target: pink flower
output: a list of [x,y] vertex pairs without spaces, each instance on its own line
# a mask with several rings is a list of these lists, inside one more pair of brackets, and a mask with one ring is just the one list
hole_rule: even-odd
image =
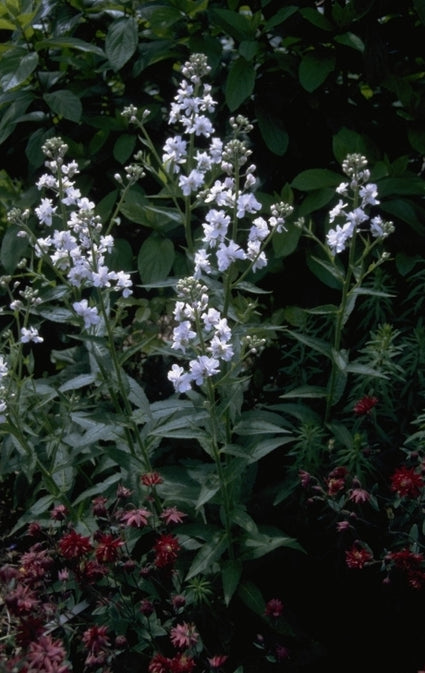
[[110,641],[107,635],[107,626],[98,626],[96,625],[89,628],[84,632],[82,636],[82,640],[84,644],[88,650],[95,655],[106,648],[110,647]]
[[400,497],[410,497],[414,498],[418,496],[421,489],[424,485],[423,479],[421,475],[415,472],[413,468],[409,468],[406,466],[402,466],[395,470],[395,471],[391,477],[391,490],[395,491]]
[[60,553],[66,558],[71,559],[77,559],[86,554],[92,549],[89,537],[85,537],[81,535],[74,530],[71,530],[70,532],[63,536],[59,542]]
[[208,662],[212,670],[214,670],[218,669],[225,663],[229,656],[225,655],[216,655],[211,658],[208,658]]
[[52,508],[52,509],[50,513],[50,517],[52,520],[61,521],[65,519],[68,512],[67,508],[63,504],[59,504]]
[[53,564],[53,560],[49,555],[47,550],[41,548],[41,545],[37,544],[30,548],[28,552],[22,554],[21,561],[21,571],[23,576],[28,580],[32,580],[34,581],[44,576],[46,572]]
[[350,523],[346,520],[342,520],[344,521],[337,522],[337,532],[342,532],[350,528]]
[[372,555],[367,549],[363,548],[354,545],[351,549],[346,551],[346,563],[349,568],[354,569],[362,569],[365,565],[365,564],[373,559]]
[[126,487],[120,484],[117,488],[117,493],[116,491],[117,498],[123,499],[127,499],[132,496],[132,491]]
[[119,538],[115,538],[109,534],[100,534],[98,540],[98,544],[95,550],[96,559],[101,563],[114,562],[118,557],[118,550],[125,543]]
[[182,523],[185,516],[187,516],[186,514],[180,511],[175,507],[171,507],[164,509],[162,513],[160,514],[160,518],[164,520],[167,525],[171,523]]
[[289,658],[290,654],[290,652],[287,647],[279,644],[275,646],[275,651],[276,657],[278,661],[283,661]]
[[16,588],[5,597],[5,602],[11,612],[17,615],[29,614],[39,605],[39,601],[33,590],[28,586],[24,584],[17,584]]
[[172,643],[174,647],[181,649],[186,648],[190,648],[198,642],[199,635],[194,624],[185,622],[181,624],[178,624],[174,627],[171,628],[170,634],[170,638]]
[[146,473],[141,476],[141,481],[143,485],[151,487],[163,483],[163,480],[159,473],[155,472],[148,472],[150,473]]
[[281,600],[277,598],[271,598],[267,603],[265,609],[265,615],[270,617],[277,618],[282,615],[284,606]]
[[37,671],[41,673],[68,673],[69,669],[64,662],[66,655],[62,642],[58,640],[53,640],[49,635],[41,635],[36,642],[31,642],[28,648],[27,659],[31,673]]
[[312,478],[310,473],[309,473],[304,470],[299,470],[299,474],[300,482],[302,487],[305,488],[310,484]]
[[370,413],[373,408],[377,405],[379,401],[377,397],[371,396],[365,396],[359,400],[354,406],[353,410],[356,415],[365,415]]
[[357,504],[365,503],[369,501],[370,499],[370,495],[366,490],[359,487],[360,488],[356,488],[352,489],[349,498],[349,500],[351,500]]
[[107,497],[102,496],[98,496],[92,500],[92,506],[93,514],[98,517],[105,517],[107,514],[107,510],[106,505],[108,501]]
[[124,512],[120,518],[121,522],[126,524],[127,526],[140,528],[148,524],[148,519],[151,515],[151,512],[145,508],[140,508],[138,509],[134,509]]

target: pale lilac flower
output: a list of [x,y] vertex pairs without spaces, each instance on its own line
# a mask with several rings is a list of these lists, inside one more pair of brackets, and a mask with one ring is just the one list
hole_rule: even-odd
[[342,199],[340,199],[337,204],[329,213],[329,222],[332,223],[335,219],[337,217],[343,213],[345,214],[344,210],[347,206],[347,204],[343,203]]
[[336,189],[336,193],[340,195],[346,196],[348,194],[348,190],[349,184],[346,182],[342,182],[344,183],[340,183]]
[[347,223],[342,226],[337,225],[336,229],[332,229],[328,231],[326,238],[329,246],[333,254],[342,252],[345,249],[346,241],[352,237],[353,229],[351,223]]
[[176,364],[173,364],[170,370],[167,375],[168,380],[172,383],[177,393],[185,393],[191,389],[191,376],[184,371],[183,367]]
[[263,241],[269,234],[269,229],[268,225],[266,221],[263,217],[258,217],[253,220],[253,225],[250,230],[248,238],[249,241]]
[[58,188],[58,184],[57,180],[53,175],[49,174],[43,174],[36,183],[37,188],[40,190],[44,188],[51,189],[56,189]]
[[220,163],[222,159],[223,144],[220,138],[214,137],[216,138],[212,138],[209,147],[209,154],[213,163]]
[[173,342],[171,347],[175,350],[181,350],[182,352],[186,352],[186,348],[190,342],[196,338],[196,332],[191,329],[191,324],[189,320],[185,320],[175,327],[173,331]]
[[264,251],[261,251],[261,243],[259,239],[254,241],[248,241],[247,246],[247,258],[253,262],[252,269],[254,272],[258,269],[260,269],[267,266],[267,258]]
[[367,205],[377,205],[381,202],[377,199],[378,193],[376,184],[370,183],[365,185],[360,188],[359,194],[362,200],[362,207],[365,207]]
[[41,343],[45,340],[39,335],[37,328],[29,326],[29,328],[21,327],[21,335],[20,339],[21,343],[27,343],[31,342],[36,343]]
[[194,277],[199,278],[202,273],[210,274],[212,270],[211,263],[209,259],[209,255],[205,249],[201,248],[195,253],[194,258]]
[[72,186],[69,186],[65,191],[66,195],[62,200],[63,203],[68,206],[75,205],[77,204],[79,199],[81,199],[81,194],[80,190]]
[[206,221],[203,225],[204,234],[203,241],[213,247],[215,247],[219,241],[223,241],[227,233],[231,220],[230,216],[226,214],[224,210],[211,209],[205,217]]
[[98,315],[98,311],[96,307],[89,307],[87,299],[84,299],[78,302],[74,302],[73,305],[74,310],[79,316],[83,318],[85,328],[88,329],[92,326],[97,325],[100,321],[100,316]]
[[132,293],[132,282],[129,274],[123,271],[119,271],[117,272],[110,272],[110,277],[116,281],[116,287],[122,290],[122,296],[125,298],[129,297]]
[[207,312],[203,313],[201,317],[204,323],[205,329],[209,330],[217,325],[221,318],[221,314],[217,309],[213,308],[209,308]]
[[209,118],[204,115],[197,115],[194,119],[192,124],[190,128],[190,132],[194,132],[197,137],[201,135],[207,138],[214,132],[214,128]]
[[238,218],[242,218],[248,213],[252,214],[260,210],[262,206],[255,197],[253,193],[246,193],[240,195],[237,200],[237,212],[236,214]]
[[378,238],[384,238],[387,234],[387,232],[385,232],[383,227],[384,223],[381,217],[378,215],[373,218],[370,223],[370,230],[373,237]]
[[346,214],[346,218],[353,228],[359,225],[368,219],[367,215],[362,208],[359,207]]
[[164,145],[162,160],[164,164],[172,163],[173,171],[177,173],[180,169],[179,164],[183,164],[186,159],[187,153],[187,142],[179,135],[167,139]]
[[193,379],[197,385],[201,385],[204,381],[205,377],[209,377],[214,375],[219,372],[219,361],[215,358],[204,355],[200,355],[197,359],[189,361],[190,372]]
[[181,175],[179,179],[179,185],[182,190],[183,195],[188,196],[193,192],[198,190],[204,182],[204,174],[200,171],[194,168],[187,176]]
[[227,270],[232,263],[238,259],[242,260],[246,259],[246,255],[242,248],[232,240],[231,240],[227,246],[223,243],[220,245],[217,251],[217,257],[218,267],[219,271],[223,271]]
[[219,335],[214,335],[207,349],[215,359],[216,358],[229,362],[234,356],[234,351],[232,345],[229,343],[220,339]]
[[52,200],[48,198],[42,198],[39,207],[35,208],[35,212],[40,222],[41,223],[51,227],[52,223],[52,219],[57,209],[57,206],[53,206]]

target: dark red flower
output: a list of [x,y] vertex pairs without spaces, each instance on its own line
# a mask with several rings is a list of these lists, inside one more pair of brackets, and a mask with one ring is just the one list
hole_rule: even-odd
[[95,582],[100,579],[104,576],[108,574],[108,568],[101,564],[96,560],[87,560],[78,570],[78,575],[80,580],[83,579],[88,582],[91,583]]
[[172,564],[177,558],[180,547],[178,540],[173,534],[164,534],[159,537],[155,543],[154,548],[156,554],[154,562],[156,566],[160,568]]
[[379,401],[377,397],[371,396],[366,396],[357,401],[358,402],[354,406],[353,410],[355,414],[359,416],[369,414],[373,408],[377,405]]
[[208,657],[208,662],[212,670],[216,670],[220,668],[226,661],[229,657],[226,655],[214,655],[213,657],[209,658]]
[[6,595],[5,602],[11,613],[18,615],[25,615],[35,611],[33,610],[39,606],[39,600],[34,592],[28,585],[22,584],[18,584],[15,589]]
[[123,546],[124,542],[120,538],[116,538],[109,534],[101,534],[98,538],[98,543],[95,552],[96,558],[100,563],[114,562],[118,557],[119,549]]
[[267,603],[265,609],[265,615],[270,617],[277,618],[281,616],[284,608],[283,604],[281,600],[277,598],[271,598]]
[[107,516],[107,509],[106,507],[108,500],[105,496],[98,496],[92,500],[92,510],[94,515],[98,517],[103,517]]
[[48,569],[52,566],[53,560],[49,555],[47,551],[37,544],[30,548],[28,552],[22,554],[21,561],[21,569],[22,575],[26,580],[35,581],[43,577]]
[[184,653],[180,653],[176,655],[176,656],[169,660],[169,669],[170,673],[191,673],[194,669],[196,665],[193,658]]
[[166,657],[159,653],[158,653],[153,656],[150,662],[148,668],[148,673],[169,673],[169,664],[170,660]]
[[92,548],[89,537],[85,537],[81,535],[74,530],[72,530],[62,537],[59,542],[59,548],[60,552],[65,558],[72,559],[78,559],[90,552]]
[[346,563],[349,568],[354,569],[362,569],[369,560],[370,562],[373,558],[372,554],[366,549],[355,545],[353,547],[345,552],[346,558]]
[[391,490],[395,492],[402,497],[417,497],[419,494],[421,489],[424,485],[423,479],[421,475],[414,471],[414,469],[406,466],[402,466],[395,470],[395,471],[391,477]]

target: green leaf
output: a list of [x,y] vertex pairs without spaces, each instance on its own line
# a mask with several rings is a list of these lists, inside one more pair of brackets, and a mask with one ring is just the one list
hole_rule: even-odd
[[263,140],[270,151],[279,156],[283,156],[287,150],[289,142],[289,136],[285,128],[283,120],[275,116],[271,110],[267,110],[259,106],[256,109],[258,124]]
[[239,585],[237,593],[242,602],[252,611],[259,616],[264,617],[266,604],[261,592],[259,588],[255,584],[250,581],[245,581]]
[[6,272],[10,274],[14,272],[18,263],[25,255],[25,253],[28,248],[28,242],[26,238],[19,237],[20,228],[16,225],[12,225],[7,228],[2,240],[0,252],[0,260]]
[[335,57],[322,55],[320,56],[315,52],[308,52],[302,59],[300,64],[298,73],[300,82],[304,89],[310,93],[317,89],[326,79],[330,73],[334,71],[335,67]]
[[132,154],[134,150],[136,143],[136,137],[133,135],[122,133],[116,141],[113,148],[113,156],[119,163],[124,164],[129,158]]
[[79,51],[95,54],[102,57],[106,57],[102,49],[90,43],[78,38],[72,37],[55,37],[39,41],[35,45],[37,50],[48,49],[58,49],[62,50],[69,49],[75,49]]
[[50,93],[46,93],[42,96],[52,111],[52,112],[69,120],[77,123],[81,120],[82,110],[82,105],[79,97],[70,91],[65,89],[59,90]]
[[425,0],[413,0],[413,5],[422,23],[425,25]]
[[138,41],[138,37],[137,24],[135,19],[126,17],[115,21],[110,24],[105,40],[105,53],[112,68],[116,73],[126,64],[133,55],[137,47]]
[[255,70],[253,64],[240,57],[231,64],[225,86],[225,97],[227,105],[231,112],[235,110],[251,95],[254,89],[255,79]]
[[335,30],[331,21],[325,16],[319,12],[317,8],[312,8],[308,7],[300,10],[300,12],[303,18],[322,30],[329,31]]
[[276,26],[281,24],[285,21],[296,12],[298,11],[298,6],[293,5],[289,5],[289,6],[278,9],[278,11],[274,13],[272,17],[266,22],[265,27],[265,31],[269,31]]
[[304,385],[294,389],[287,393],[278,396],[282,399],[301,398],[323,398],[327,397],[327,389],[323,387],[317,386],[308,385]]
[[365,45],[362,39],[357,35],[351,32],[347,32],[334,37],[335,42],[354,49],[360,53],[364,53],[365,49]]
[[147,238],[140,248],[137,261],[139,273],[143,283],[148,284],[166,279],[172,267],[175,256],[175,251],[174,246],[171,240],[154,234]]
[[337,266],[333,266],[331,263],[326,261],[326,260],[308,255],[306,259],[307,265],[311,272],[323,283],[330,288],[340,290],[342,286],[343,278],[342,273]]
[[216,533],[211,541],[204,544],[194,559],[186,576],[186,581],[208,569],[219,559],[227,547],[226,536],[222,533]]
[[349,373],[359,374],[363,376],[367,376],[371,377],[384,379],[388,379],[388,377],[382,373],[366,365],[356,362],[352,362],[345,367],[345,371]]
[[286,547],[302,551],[301,545],[293,538],[282,535],[278,529],[274,529],[270,527],[267,532],[261,533],[260,531],[247,535],[243,541],[242,556],[244,560],[251,560],[260,558],[280,547]]
[[395,217],[408,224],[416,232],[421,236],[425,236],[425,226],[423,218],[421,215],[423,211],[417,208],[416,205],[406,199],[395,199],[391,200],[386,200],[381,202],[380,206],[380,210],[391,217]]
[[341,183],[342,179],[339,174],[327,169],[322,169],[316,168],[314,169],[308,169],[298,174],[294,179],[291,184],[292,187],[301,191],[308,191],[331,187],[336,187]]
[[237,12],[227,9],[214,9],[211,12],[213,25],[221,26],[224,30],[228,34],[238,41],[248,40],[253,38],[256,33],[247,17]]
[[224,600],[226,605],[228,606],[238,586],[242,572],[243,567],[241,561],[237,560],[227,560],[221,563],[221,574]]
[[34,52],[27,53],[26,50],[17,49],[13,50],[12,54],[1,56],[0,63],[0,88],[4,91],[8,91],[15,88],[27,80],[28,77],[34,72],[38,65],[39,61],[38,54]]
[[314,350],[331,359],[331,348],[327,341],[313,337],[308,336],[302,333],[296,332],[291,331],[293,330],[286,330],[286,333]]
[[59,392],[65,392],[71,390],[75,390],[91,385],[95,382],[96,378],[93,374],[81,374],[63,383],[59,388]]

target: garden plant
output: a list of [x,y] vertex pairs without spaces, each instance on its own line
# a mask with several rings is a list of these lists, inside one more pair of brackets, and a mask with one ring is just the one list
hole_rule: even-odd
[[[0,412],[3,547],[0,568],[0,671],[6,673],[79,672],[183,673],[339,670],[355,624],[365,624],[353,637],[358,650],[343,670],[358,670],[365,649],[371,647],[370,669],[417,673],[425,666],[424,619],[416,618],[425,592],[425,430],[423,204],[423,56],[403,55],[392,31],[407,18],[379,2],[251,3],[174,0],[167,2],[104,2],[7,0],[0,10],[0,30],[6,34],[0,64],[0,142],[8,159],[1,174],[1,289]],[[381,37],[396,44],[388,59],[371,58],[370,25],[373,20]],[[405,10],[415,39],[424,34],[425,8],[419,0]],[[303,157],[303,141],[327,126],[317,150]],[[287,85],[270,106],[270,84],[278,77]],[[383,652],[388,632],[401,640],[397,652]],[[366,616],[355,596],[373,596],[373,610]],[[392,147],[387,147],[381,123],[398,130]],[[305,139],[295,123],[297,109],[307,121]],[[321,620],[324,599],[335,607],[327,620]],[[368,120],[361,113],[371,100],[376,111]],[[332,117],[324,114],[331,98],[335,105]]]

